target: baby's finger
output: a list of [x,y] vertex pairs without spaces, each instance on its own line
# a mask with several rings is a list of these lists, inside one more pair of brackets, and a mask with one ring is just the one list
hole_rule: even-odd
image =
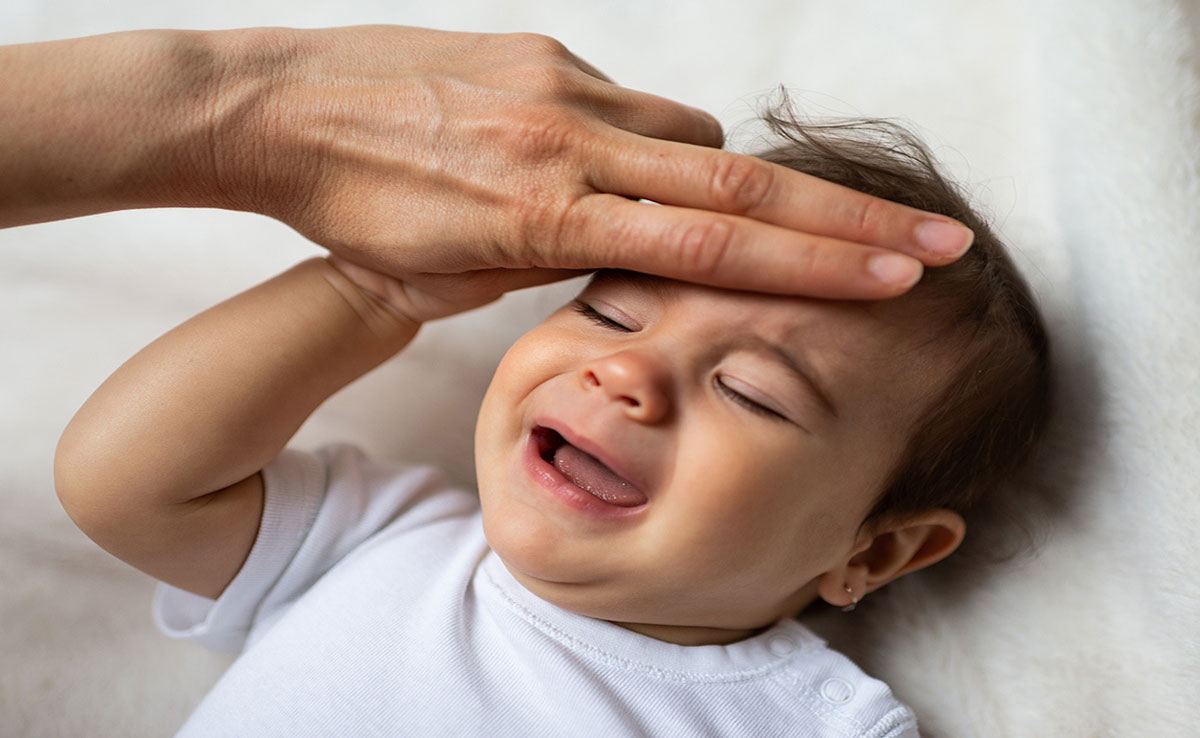
[[606,147],[590,156],[590,182],[600,191],[663,203],[742,216],[816,236],[898,250],[931,265],[942,265],[957,259],[969,246],[974,234],[955,220],[880,199],[750,156],[666,141],[639,140],[614,130],[608,141],[599,144]]
[[552,266],[578,269],[623,268],[693,282],[733,289],[834,299],[883,299],[899,295],[915,284],[922,272],[921,262],[890,250],[797,232],[745,218],[676,207],[634,202],[615,195],[597,194],[581,198],[563,220],[562,240],[548,257]]
[[479,270],[463,274],[462,276],[477,282],[480,290],[486,292],[503,293],[552,283],[584,275],[593,270],[587,269],[560,269],[535,267],[523,269],[497,268]]

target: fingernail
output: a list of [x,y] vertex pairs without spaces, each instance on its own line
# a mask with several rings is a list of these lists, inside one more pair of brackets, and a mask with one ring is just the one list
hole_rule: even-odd
[[974,241],[974,234],[971,230],[959,224],[938,220],[926,220],[919,225],[916,230],[916,240],[926,250],[941,256],[956,257],[964,253]]
[[879,280],[889,285],[902,286],[910,286],[916,283],[922,274],[922,266],[920,262],[902,255],[889,253],[871,257],[868,263],[868,271]]

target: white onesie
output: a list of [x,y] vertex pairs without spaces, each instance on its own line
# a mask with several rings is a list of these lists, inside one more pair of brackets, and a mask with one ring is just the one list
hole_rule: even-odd
[[528,738],[536,736],[832,736],[917,737],[916,718],[880,681],[870,678],[795,620],[784,620],[757,636],[725,646],[678,646],[561,609],[524,590],[485,543],[476,494],[450,486],[436,469],[368,460],[358,449],[340,444],[310,454],[288,449],[264,469],[265,509],[258,536],[243,568],[215,602],[160,583],[154,604],[157,623],[167,634],[241,654],[185,724],[179,735],[200,738],[394,735]]

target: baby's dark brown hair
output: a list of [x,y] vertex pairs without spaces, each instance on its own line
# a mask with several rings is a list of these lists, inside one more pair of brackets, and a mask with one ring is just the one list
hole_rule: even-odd
[[816,123],[799,123],[784,97],[783,103],[761,116],[780,143],[756,155],[765,160],[866,193],[959,220],[975,233],[974,243],[964,256],[950,265],[927,269],[909,298],[934,341],[946,344],[957,358],[948,381],[928,400],[910,430],[908,443],[864,522],[864,527],[940,507],[964,514],[1014,475],[1031,453],[1048,420],[1050,391],[1049,347],[1044,325],[1030,290],[999,239],[958,188],[940,173],[928,149],[908,130],[890,121],[861,119]]

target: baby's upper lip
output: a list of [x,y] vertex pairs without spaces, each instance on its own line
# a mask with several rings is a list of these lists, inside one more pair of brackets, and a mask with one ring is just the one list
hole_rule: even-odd
[[543,427],[558,433],[565,440],[573,446],[597,459],[632,486],[644,494],[647,492],[646,482],[641,474],[635,472],[624,459],[619,458],[603,446],[584,435],[577,432],[565,422],[552,418],[542,417],[534,421],[534,428]]

